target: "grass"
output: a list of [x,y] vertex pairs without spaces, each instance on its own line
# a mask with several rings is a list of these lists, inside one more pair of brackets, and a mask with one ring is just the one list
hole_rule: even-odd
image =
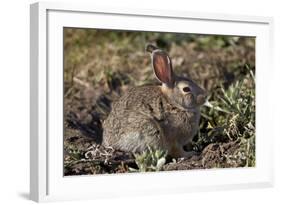
[[163,170],[163,167],[166,162],[167,152],[168,151],[155,149],[148,147],[148,150],[143,152],[140,154],[134,154],[135,161],[136,165],[137,163],[138,169],[130,168],[130,171],[133,172],[138,172],[136,171],[142,172],[159,171]]
[[[235,155],[241,159],[245,158],[246,162],[242,164],[246,166],[255,166],[255,78],[253,72],[246,66],[248,73],[244,76],[232,84],[226,89],[222,86],[217,89],[210,97],[202,111],[202,115],[203,117],[201,121],[199,135],[196,143],[197,147],[203,147],[213,142],[225,142],[239,140],[240,142],[240,146]],[[233,158],[229,156],[226,157]]]

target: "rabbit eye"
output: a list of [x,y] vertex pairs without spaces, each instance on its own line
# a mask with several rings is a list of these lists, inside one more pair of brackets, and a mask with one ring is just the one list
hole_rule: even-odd
[[189,87],[184,87],[183,90],[185,92],[190,92],[191,91]]

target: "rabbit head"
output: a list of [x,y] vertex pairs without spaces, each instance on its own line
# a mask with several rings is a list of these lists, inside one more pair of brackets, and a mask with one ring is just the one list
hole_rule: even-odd
[[182,109],[191,109],[196,108],[200,106],[204,103],[206,99],[206,95],[205,91],[189,78],[178,76],[174,74],[172,66],[172,62],[170,58],[167,53],[150,44],[145,49],[151,53],[152,62],[152,66],[156,77],[162,84],[161,89],[164,94],[178,107]]

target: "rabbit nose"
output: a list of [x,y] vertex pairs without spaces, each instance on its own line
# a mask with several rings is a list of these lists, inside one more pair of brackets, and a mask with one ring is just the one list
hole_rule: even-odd
[[203,94],[200,94],[198,95],[196,100],[198,105],[201,105],[205,103],[206,99],[207,96]]

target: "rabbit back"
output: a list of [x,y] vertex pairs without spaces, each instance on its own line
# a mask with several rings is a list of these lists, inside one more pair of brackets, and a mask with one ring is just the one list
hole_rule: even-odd
[[198,129],[198,124],[200,116],[199,110],[187,111],[175,107],[163,93],[160,86],[144,86],[142,87],[136,87],[131,89],[112,105],[112,110],[108,117],[104,122],[103,141],[104,145],[113,147],[120,150],[132,152],[141,152],[147,149],[148,146],[160,149],[167,150],[171,156],[182,156],[182,147],[190,142]]

